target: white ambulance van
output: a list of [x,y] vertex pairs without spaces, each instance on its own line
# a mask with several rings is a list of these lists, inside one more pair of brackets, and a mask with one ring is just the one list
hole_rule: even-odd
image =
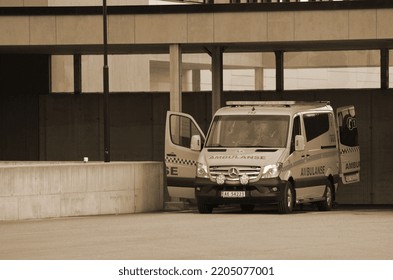
[[358,182],[360,178],[360,154],[355,110],[353,106],[338,108],[335,114],[328,102],[261,101],[227,101],[227,106],[218,110],[214,116],[206,137],[190,115],[174,112],[167,112],[165,155],[168,187],[191,187],[194,191],[200,213],[212,213],[214,207],[225,204],[239,204],[244,212],[252,211],[257,204],[276,204],[280,213],[290,213],[296,204],[315,203],[320,210],[330,210],[334,202],[339,180],[346,184]]

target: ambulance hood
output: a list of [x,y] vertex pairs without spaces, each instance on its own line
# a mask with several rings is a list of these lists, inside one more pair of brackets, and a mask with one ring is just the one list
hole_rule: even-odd
[[206,148],[201,154],[200,162],[205,162],[209,166],[228,166],[232,165],[239,166],[263,166],[276,163],[278,162],[282,162],[283,159],[285,148]]

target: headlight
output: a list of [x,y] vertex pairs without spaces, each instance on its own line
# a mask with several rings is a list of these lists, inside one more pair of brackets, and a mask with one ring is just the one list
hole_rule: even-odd
[[206,178],[208,178],[208,174],[207,167],[205,164],[199,163],[198,162],[197,169],[197,177]]
[[279,176],[281,172],[282,168],[282,163],[275,163],[277,164],[268,165],[263,167],[262,176],[262,178],[275,178]]

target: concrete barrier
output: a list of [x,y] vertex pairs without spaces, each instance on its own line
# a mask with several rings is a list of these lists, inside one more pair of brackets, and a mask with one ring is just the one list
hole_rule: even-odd
[[73,216],[111,214],[136,213],[162,210],[164,206],[164,181],[163,163],[157,162],[113,162],[109,163],[97,162],[0,162],[0,221],[10,220],[34,219]]

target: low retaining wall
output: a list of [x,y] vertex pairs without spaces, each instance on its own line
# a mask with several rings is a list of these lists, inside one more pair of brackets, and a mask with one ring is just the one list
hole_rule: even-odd
[[109,163],[97,162],[0,162],[0,220],[15,220],[74,216],[110,214],[136,213],[162,210],[164,206],[164,183],[163,164],[159,162],[113,162]]

